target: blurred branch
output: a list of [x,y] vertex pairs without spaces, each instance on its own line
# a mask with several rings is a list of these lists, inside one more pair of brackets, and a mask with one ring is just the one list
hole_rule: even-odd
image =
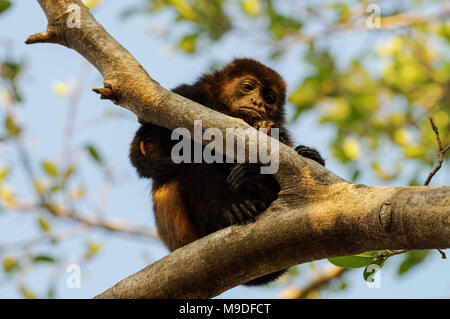
[[113,218],[107,218],[99,217],[96,215],[82,215],[72,210],[66,209],[57,204],[47,202],[37,203],[23,203],[17,202],[12,208],[16,211],[35,211],[44,208],[50,212],[53,215],[57,217],[69,219],[83,224],[90,227],[94,227],[116,232],[137,236],[145,237],[151,239],[159,239],[159,238],[155,230],[151,227],[143,226],[129,222],[125,220]]
[[438,21],[443,21],[449,18],[450,12],[450,7],[435,13],[429,14],[421,12],[407,12],[385,17],[380,17],[380,24],[379,28],[369,29],[366,23],[368,17],[365,13],[365,11],[358,7],[358,10],[354,10],[349,18],[344,22],[337,21],[328,25],[327,27],[316,33],[311,35],[307,35],[302,33],[295,34],[291,37],[296,41],[301,42],[310,42],[317,39],[336,35],[336,33],[349,34],[366,31],[393,30],[402,27],[420,24],[429,24]]
[[328,284],[334,280],[339,278],[345,273],[351,269],[347,268],[343,268],[334,266],[330,266],[329,270],[322,273],[316,278],[301,288],[290,288],[284,291],[280,296],[280,298],[289,299],[304,299],[308,297],[311,293],[319,289]]
[[89,226],[85,224],[79,224],[74,227],[70,229],[66,229],[58,231],[47,232],[40,236],[35,237],[31,239],[22,240],[20,241],[2,244],[0,246],[0,251],[6,251],[14,249],[20,247],[25,251],[33,246],[38,245],[46,241],[62,241],[73,237],[78,236],[84,233],[88,230]]
[[62,160],[63,164],[66,169],[71,165],[70,161],[72,160],[71,152],[72,148],[71,149],[72,140],[74,133],[74,127],[78,109],[82,94],[83,83],[87,73],[90,69],[89,64],[84,61],[82,62],[80,73],[77,80],[74,88],[70,95],[67,108],[68,108],[67,113],[64,124],[63,133]]
[[82,223],[92,227],[96,227],[104,229],[111,231],[115,231],[129,234],[141,236],[154,239],[158,239],[158,235],[154,229],[134,224],[124,220],[112,218],[108,218],[108,219],[89,216],[83,216],[75,212],[70,210],[66,210],[60,206],[52,203],[42,203],[40,206],[46,209],[54,215],[54,216],[71,219]]
[[429,14],[421,12],[409,12],[401,13],[391,16],[381,17],[381,28],[385,30],[389,30],[394,29],[401,27],[420,24],[429,24],[438,21],[442,21],[449,18],[450,8],[446,8],[435,13]]

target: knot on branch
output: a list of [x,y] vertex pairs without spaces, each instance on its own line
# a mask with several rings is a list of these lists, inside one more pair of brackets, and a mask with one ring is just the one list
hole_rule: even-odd
[[384,230],[384,231],[388,233],[391,231],[392,221],[392,205],[390,202],[386,202],[381,205],[379,212],[379,221],[381,226]]
[[91,90],[98,94],[100,94],[100,98],[102,99],[106,99],[110,100],[114,102],[117,102],[117,97],[114,93],[111,87],[111,86],[105,84],[105,87],[103,88],[94,88]]
[[52,30],[49,30],[35,34],[29,36],[25,42],[26,44],[45,43],[58,43],[57,37],[57,33]]

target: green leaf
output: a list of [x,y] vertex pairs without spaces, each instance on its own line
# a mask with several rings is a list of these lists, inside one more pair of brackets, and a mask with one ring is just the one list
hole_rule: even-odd
[[94,241],[90,241],[92,242],[89,242],[87,247],[86,250],[84,258],[87,260],[90,259],[98,254],[101,249],[102,246],[100,242]]
[[260,15],[261,13],[262,8],[261,1],[259,0],[242,0],[241,2],[241,6],[245,14],[251,17],[256,17]]
[[1,64],[0,73],[3,78],[8,80],[10,81],[14,81],[23,68],[22,64],[12,61],[6,61],[8,62],[4,62]]
[[0,181],[1,181],[9,174],[10,170],[8,167],[0,167]]
[[53,193],[64,190],[64,185],[62,185],[58,184],[60,185],[55,185],[50,188],[49,192],[52,193]]
[[190,34],[186,36],[183,37],[178,44],[180,49],[181,49],[187,53],[194,53],[196,49],[196,46],[199,34],[197,33],[193,33],[195,34]]
[[24,298],[25,297],[27,299],[36,299],[36,295],[27,288],[25,286],[21,286],[20,289],[21,292]]
[[11,116],[7,116],[5,122],[5,127],[10,136],[16,136],[20,133],[21,129],[15,122],[13,118]]
[[55,261],[56,260],[52,257],[47,255],[37,255],[32,258],[32,262],[35,263],[43,262],[54,263]]
[[85,148],[88,152],[88,153],[94,161],[100,164],[102,164],[102,159],[99,154],[99,153],[95,147],[91,145],[86,145]]
[[54,163],[50,161],[44,161],[42,164],[42,166],[45,172],[50,176],[54,177],[58,175],[58,172]]
[[365,281],[369,281],[369,279],[372,279],[375,274],[382,268],[386,259],[382,258],[381,259],[377,259],[373,261],[373,262],[366,266],[363,272],[363,277]]
[[355,181],[359,178],[360,174],[360,170],[359,169],[355,169],[352,175],[351,180],[353,182],[357,182]]
[[416,251],[411,251],[406,254],[404,259],[400,265],[398,271],[398,275],[403,275],[411,269],[419,264],[425,260],[429,253],[429,250],[414,250]]
[[372,255],[366,254],[368,255],[362,254],[359,255],[338,257],[328,258],[328,259],[331,263],[337,266],[345,268],[359,268],[364,267],[368,265],[373,262],[375,257]]
[[47,298],[50,299],[54,299],[55,295],[55,289],[52,287],[50,287],[47,292]]
[[348,288],[348,283],[346,282],[342,282],[339,287],[338,289],[340,290],[344,290]]
[[331,4],[333,8],[337,9],[339,16],[339,22],[346,22],[350,16],[351,15],[350,10],[347,4],[338,2],[338,3]]
[[64,178],[66,178],[66,179],[73,175],[73,172],[74,174],[76,170],[75,167],[71,166],[69,166],[64,174]]
[[40,228],[45,232],[48,232],[50,230],[50,226],[48,222],[45,220],[41,218],[38,220]]
[[11,2],[8,0],[0,0],[0,14],[7,10],[11,5]]
[[3,260],[3,270],[4,268],[5,272],[10,273],[18,269],[19,265],[18,261],[14,258],[10,257],[5,257]]

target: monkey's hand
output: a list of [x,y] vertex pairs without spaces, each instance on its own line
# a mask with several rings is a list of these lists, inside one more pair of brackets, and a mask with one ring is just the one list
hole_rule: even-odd
[[[260,164],[250,164],[244,163],[242,164],[238,164],[232,168],[230,173],[227,178],[227,182],[233,193],[245,199],[243,201],[245,205],[247,201],[253,202],[253,206],[251,212],[254,217],[266,209],[278,196],[280,189],[278,184],[274,177],[270,175],[260,173]],[[239,201],[238,206],[243,205]]]
[[317,150],[307,147],[303,145],[298,145],[295,149],[299,155],[309,158],[317,162],[323,166],[325,166],[325,161]]
[[260,129],[265,128],[267,130],[267,134],[270,135],[271,128],[272,128],[274,124],[275,123],[269,120],[263,120],[256,122],[253,126],[254,128],[259,130]]

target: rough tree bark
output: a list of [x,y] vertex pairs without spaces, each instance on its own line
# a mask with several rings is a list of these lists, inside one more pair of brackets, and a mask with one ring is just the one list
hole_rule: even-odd
[[[96,297],[101,298],[205,298],[215,296],[228,289],[262,275],[302,263],[329,257],[357,254],[366,251],[390,249],[425,249],[450,247],[450,187],[371,187],[349,183],[311,160],[298,156],[294,150],[278,142],[280,166],[276,177],[281,186],[280,196],[255,222],[245,226],[232,226],[203,238],[172,253],[125,279]],[[56,43],[75,50],[96,67],[104,78],[105,88],[95,90],[106,98],[136,114],[140,121],[153,123],[171,129],[182,127],[189,129],[193,134],[194,120],[202,119],[204,129],[212,127],[220,129],[225,135],[226,128],[250,128],[243,121],[221,114],[166,90],[150,77],[142,67],[94,18],[80,0],[38,0],[48,19],[47,31],[29,36],[26,43]],[[252,146],[252,139],[245,141],[247,149]]]

